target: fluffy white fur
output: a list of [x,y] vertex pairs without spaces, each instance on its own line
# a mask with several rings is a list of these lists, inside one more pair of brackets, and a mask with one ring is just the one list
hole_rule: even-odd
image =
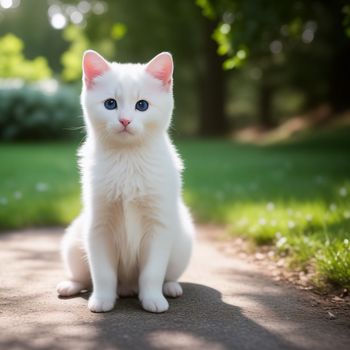
[[[165,312],[168,308],[168,303],[164,296],[177,297],[182,294],[182,288],[177,281],[188,264],[191,254],[194,231],[190,214],[183,202],[181,191],[181,179],[182,163],[167,134],[173,109],[172,76],[173,65],[171,55],[163,52],[147,64],[129,64],[109,63],[94,51],[87,51],[83,59],[84,81],[81,99],[88,138],[79,151],[83,200],[83,211],[67,230],[62,243],[62,254],[69,279],[58,284],[57,289],[59,296],[70,296],[92,287],[92,292],[87,305],[92,312],[105,312],[113,309],[118,296],[138,295],[144,309],[151,312]],[[115,98],[119,107],[113,111],[104,108],[104,100]],[[136,102],[141,99],[149,102],[149,109],[143,112],[135,109]],[[120,121],[127,118],[131,122],[125,127]]]

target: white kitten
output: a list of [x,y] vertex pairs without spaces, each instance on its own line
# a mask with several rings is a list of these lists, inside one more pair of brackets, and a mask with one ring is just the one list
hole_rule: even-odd
[[182,200],[181,179],[182,164],[167,134],[173,108],[172,84],[173,62],[170,53],[161,53],[147,64],[126,64],[110,63],[93,51],[86,51],[83,60],[84,81],[81,99],[87,131],[87,139],[79,152],[82,177],[83,211],[67,230],[63,240],[62,253],[69,279],[58,284],[57,289],[59,296],[70,296],[92,287],[92,292],[87,306],[94,312],[110,311],[114,306],[118,295],[123,296],[137,294],[145,311],[162,312],[168,309],[168,303],[164,296],[176,297],[182,295],[182,288],[177,281],[188,264],[191,254],[194,230],[190,215]]

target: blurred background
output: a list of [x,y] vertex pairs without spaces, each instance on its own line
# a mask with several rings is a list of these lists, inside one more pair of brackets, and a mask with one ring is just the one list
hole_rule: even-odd
[[92,47],[109,60],[120,62],[146,62],[161,51],[171,51],[175,61],[175,106],[174,121],[170,132],[185,161],[185,196],[198,222],[225,226],[229,234],[242,236],[258,245],[269,245],[271,259],[278,259],[279,263],[293,268],[299,281],[311,281],[314,286],[350,287],[350,156],[350,2],[337,0],[284,1],[270,0],[117,0],[113,1],[87,0],[0,0],[0,229],[68,224],[80,210],[80,194],[75,152],[84,135],[79,98],[81,86],[81,59],[83,51]]

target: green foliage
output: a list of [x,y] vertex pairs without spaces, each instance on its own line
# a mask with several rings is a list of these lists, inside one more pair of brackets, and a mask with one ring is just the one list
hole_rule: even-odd
[[[329,27],[333,21],[339,20],[333,15],[342,11],[345,15],[344,24],[347,33],[349,33],[350,13],[350,6],[341,7],[341,2],[337,1],[330,4],[321,1],[313,2],[301,2],[297,1],[285,2],[277,2],[273,0],[258,1],[252,0],[235,0],[231,1],[221,0],[196,0],[197,5],[201,7],[205,16],[217,22],[217,27],[213,34],[214,39],[218,45],[218,55],[228,56],[224,66],[225,70],[239,67],[249,58],[254,60],[265,57],[265,64],[286,63],[287,54],[293,55],[307,51],[313,46],[314,36],[317,30],[318,40],[323,46],[338,43],[339,35],[333,43],[328,42],[329,38]],[[332,23],[336,27],[339,23]],[[339,34],[335,28],[334,33]]]
[[[280,4],[273,0],[269,0],[258,2],[254,0],[237,0],[233,1],[219,0],[205,1],[197,1],[197,5],[201,7],[204,15],[211,19],[215,19],[219,24],[212,36],[218,45],[218,54],[229,56],[224,65],[224,69],[231,69],[241,66],[246,60],[249,54],[255,55],[268,51],[269,44],[274,40],[278,39],[284,42],[293,39],[300,40],[304,23],[301,16],[303,16],[305,11],[305,5],[294,2]],[[285,36],[281,35],[280,31],[282,26],[284,27]]]
[[202,9],[202,12],[204,16],[210,19],[215,19],[217,15],[217,14],[210,0],[196,0],[196,4]]
[[122,23],[114,23],[111,30],[111,38],[115,40],[119,40],[123,38],[126,35],[127,31],[127,27]]
[[100,53],[109,57],[114,56],[116,47],[115,48],[115,43],[126,35],[127,29],[124,24],[118,22],[113,24],[106,35],[98,40],[93,42],[87,35],[85,30],[81,27],[71,25],[66,28],[63,33],[63,36],[66,41],[71,43],[68,50],[63,53],[61,57],[61,62],[63,66],[62,77],[64,81],[70,82],[80,80],[82,73],[82,65],[81,63],[83,52],[88,49],[93,47],[100,52]]
[[346,33],[350,35],[350,9],[342,0],[326,1],[319,0],[302,2],[297,0],[285,1],[265,0],[261,1],[251,0],[206,0],[196,2],[202,8],[205,15],[212,20],[216,28],[213,32],[213,38],[218,46],[217,52],[224,57],[223,69],[229,69],[240,68],[247,63],[256,70],[255,78],[258,95],[258,116],[260,124],[265,127],[271,127],[275,122],[272,117],[274,95],[283,88],[291,88],[304,96],[304,102],[303,109],[309,109],[326,102],[336,111],[343,111],[349,108],[348,84],[350,68],[348,39]]
[[61,62],[63,66],[62,76],[63,80],[68,82],[75,81],[81,79],[82,69],[81,62],[82,56],[84,51],[88,49],[90,45],[89,41],[81,27],[71,25],[64,30],[63,36],[66,41],[70,42],[70,46],[67,51],[64,52],[61,57]]
[[335,240],[331,241],[327,240],[325,246],[317,253],[316,258],[317,263],[320,270],[325,279],[339,286],[350,288],[350,280],[349,276],[350,266],[350,256],[349,233],[343,241],[339,240]]
[[29,139],[33,140],[46,139],[55,139],[71,137],[74,133],[69,129],[82,123],[79,117],[81,114],[78,95],[72,88],[62,87],[53,95],[47,94],[34,87],[27,86],[20,89],[10,89],[0,90],[0,140],[20,140]]
[[347,5],[343,7],[343,11],[344,17],[343,23],[345,30],[346,34],[350,39],[350,5]]
[[0,78],[19,78],[28,81],[36,81],[51,77],[52,73],[45,58],[43,57],[37,57],[31,61],[24,58],[23,51],[24,47],[23,43],[19,38],[12,34],[7,34],[0,38]]

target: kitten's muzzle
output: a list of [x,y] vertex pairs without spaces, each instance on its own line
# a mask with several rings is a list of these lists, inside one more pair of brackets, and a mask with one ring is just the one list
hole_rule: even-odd
[[125,129],[131,122],[131,120],[125,118],[121,118],[120,120],[119,118],[119,122],[124,126]]

